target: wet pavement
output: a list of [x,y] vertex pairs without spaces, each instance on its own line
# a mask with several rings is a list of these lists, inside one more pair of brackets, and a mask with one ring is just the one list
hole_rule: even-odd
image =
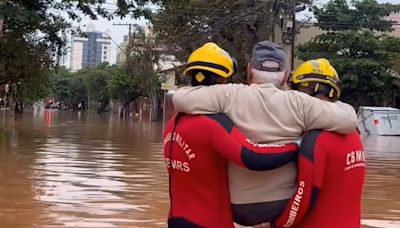
[[[162,124],[156,123],[120,120],[117,116],[100,116],[92,114],[52,111],[34,113],[1,118],[0,124],[6,131],[6,136],[0,142],[0,227],[164,227],[168,209],[168,180],[163,161],[161,140]],[[400,227],[400,137],[370,137],[363,137],[366,149],[367,174],[363,199],[363,224],[367,227]]]

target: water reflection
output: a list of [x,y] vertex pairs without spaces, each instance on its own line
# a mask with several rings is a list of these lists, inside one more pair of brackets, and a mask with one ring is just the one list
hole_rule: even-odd
[[366,173],[366,178],[363,197],[363,224],[369,227],[400,227],[400,137],[385,137],[365,136],[363,140],[366,151],[367,166]]
[[[0,227],[164,227],[168,209],[168,181],[162,155],[161,132],[162,124],[121,120],[117,117],[99,116],[93,114],[51,111],[43,111],[33,114],[26,114],[19,116],[4,117],[0,123],[3,129],[8,129],[8,137],[0,142]],[[400,227],[400,137],[364,137],[367,162],[367,175],[363,199],[363,224],[367,227]]]
[[[0,213],[1,224],[11,227],[35,224],[41,227],[45,226],[102,227],[165,227],[165,219],[168,206],[167,181],[162,155],[161,134],[161,125],[154,123],[121,122],[108,116],[100,116],[55,112],[48,111],[30,118],[25,115],[16,128],[11,140],[17,143],[0,150],[0,155],[8,154],[12,149],[15,153],[14,158],[18,159],[28,156],[29,164],[25,164],[19,167],[25,171],[24,178],[28,179],[32,194],[26,197],[38,204],[30,214],[40,214],[40,218],[35,218],[25,222],[23,217],[19,218],[19,224],[14,221],[3,223],[6,217],[10,217],[9,213]],[[27,192],[15,183],[16,188],[5,187],[4,192]],[[25,204],[23,197],[14,197],[15,201]],[[1,176],[2,179],[16,178],[16,175]],[[9,210],[21,210],[14,205],[9,205]],[[0,199],[0,204],[4,205],[4,200]],[[27,131],[32,132],[28,137]],[[0,170],[7,168],[2,166]],[[35,211],[40,208],[40,212]]]

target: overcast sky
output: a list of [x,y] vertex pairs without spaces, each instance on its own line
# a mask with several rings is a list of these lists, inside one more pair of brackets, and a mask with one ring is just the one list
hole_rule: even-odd
[[[132,19],[128,17],[123,19],[116,18],[110,21],[109,20],[100,18],[99,20],[94,21],[87,17],[82,16],[82,23],[75,23],[75,25],[79,25],[83,30],[87,24],[92,23],[97,31],[106,32],[104,31],[110,30],[112,39],[119,45],[123,40],[123,36],[128,34],[128,26],[115,26],[112,24],[121,23],[136,23],[140,25],[145,26],[147,21],[143,20],[138,20]],[[111,65],[116,62],[116,54],[117,44],[112,43]],[[112,10],[116,8],[115,3],[117,1],[111,0],[107,0],[105,8],[109,10]],[[386,2],[394,4],[400,4],[400,0],[377,0],[381,3],[386,3]],[[314,4],[321,6],[329,0],[314,0]],[[69,67],[69,54],[65,60],[65,65]]]

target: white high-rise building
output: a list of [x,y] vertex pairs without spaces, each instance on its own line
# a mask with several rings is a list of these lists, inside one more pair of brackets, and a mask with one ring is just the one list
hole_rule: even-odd
[[84,68],[91,67],[95,67],[99,65],[103,62],[111,62],[111,39],[107,35],[109,32],[104,33],[96,31],[94,31],[94,28],[89,28],[87,32],[83,32],[82,36],[74,36],[72,40],[71,61],[70,69],[74,72]]

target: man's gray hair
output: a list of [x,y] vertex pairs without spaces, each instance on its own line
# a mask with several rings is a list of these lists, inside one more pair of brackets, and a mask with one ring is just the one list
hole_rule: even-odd
[[[270,83],[274,84],[276,87],[280,87],[282,85],[282,81],[284,80],[286,75],[286,71],[273,71],[275,72],[262,71],[255,69],[251,67],[252,78],[252,82],[257,84]],[[279,68],[279,64],[277,62],[271,61],[264,61],[262,64],[263,67],[274,68]]]

